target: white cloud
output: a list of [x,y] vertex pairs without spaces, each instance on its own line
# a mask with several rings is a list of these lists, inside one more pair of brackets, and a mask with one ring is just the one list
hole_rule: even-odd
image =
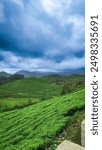
[[1,68],[0,66],[1,70],[2,70],[10,72],[10,69],[12,73],[13,73],[19,70],[23,70],[26,69],[24,70],[35,71],[57,71],[65,69],[73,69],[71,68],[75,69],[79,68],[84,67],[84,58],[78,58],[74,57],[70,59],[66,59],[59,63],[56,62],[50,59],[48,59],[42,58],[44,59],[38,58],[28,58],[18,57],[13,54],[9,52],[0,52],[1,57],[2,56],[6,56],[5,57],[4,61],[2,61],[0,62]]
[[[73,34],[71,36],[68,41],[66,39],[65,44],[65,45],[74,50],[75,51],[79,49],[82,49],[84,46],[84,31],[85,27],[84,22],[84,17],[80,15],[75,15],[73,16],[69,16],[69,19],[68,17],[67,22],[72,24],[73,28],[72,31],[73,29]],[[80,43],[81,39],[83,42]],[[83,41],[82,39],[83,37]]]
[[79,68],[84,67],[84,65],[85,61],[84,63],[85,59],[83,58],[79,58],[73,57],[73,58],[69,60],[70,59],[63,60],[59,65],[60,67],[58,68],[63,69],[67,69],[65,68],[71,69],[75,69]]
[[[76,11],[76,13],[71,12],[73,8],[74,4],[73,5],[73,0],[58,0],[60,1],[56,0],[42,0],[41,3],[43,7],[46,12],[54,17],[59,21],[59,25],[60,25],[63,27],[61,28],[68,27],[68,25],[71,25],[72,29],[70,28],[72,31],[71,38],[68,34],[68,36],[63,36],[63,37],[58,33],[56,34],[57,40],[58,41],[60,41],[59,45],[63,43],[63,46],[69,49],[71,49],[75,51],[79,49],[82,49],[84,46],[84,39],[83,40],[83,44],[82,42],[82,38],[84,38],[84,28],[85,28],[84,23],[85,25],[84,20],[84,16],[80,14]],[[77,6],[78,2],[80,5],[81,0],[77,0],[74,2]],[[80,42],[81,40],[81,44]]]
[[0,23],[3,23],[5,20],[4,13],[4,9],[3,11],[4,8],[2,4],[0,2]]
[[17,5],[22,8],[24,8],[23,0],[10,0],[11,2]]
[[57,17],[62,17],[64,14],[64,10],[70,8],[71,3],[72,5],[72,0],[66,0],[68,1],[64,0],[42,0],[40,1],[45,11],[51,15],[53,15]]
[[4,61],[7,62],[5,61],[10,62],[8,61],[15,63],[17,63],[18,62],[20,57],[16,57],[13,53],[10,52],[0,51],[0,55],[4,57]]
[[[15,10],[11,9],[13,10],[9,13],[9,19],[6,20],[8,24],[8,29],[4,29],[5,33],[5,36],[7,32],[8,37],[5,38],[5,40],[8,44],[8,41],[6,39],[10,37],[14,37],[14,49],[10,50],[12,51],[14,50],[14,52],[5,52],[2,51],[0,54],[5,58],[4,61],[0,62],[1,67],[9,70],[11,67],[11,70],[18,70],[23,69],[32,70],[56,70],[70,68],[76,68],[83,67],[84,65],[84,58],[78,58],[74,57],[74,54],[78,52],[82,49],[84,54],[84,15],[79,12],[79,10],[76,10],[75,5],[77,8],[77,3],[80,4],[82,0],[75,0],[73,3],[73,0],[32,0],[28,1],[18,0],[9,0],[14,4],[10,6],[12,6],[17,5],[18,7],[14,7]],[[37,57],[32,58],[22,57],[24,49],[26,53],[31,55],[32,51],[34,51],[36,55],[37,51],[41,52],[41,57],[39,52],[39,56],[41,58],[34,58]],[[5,20],[4,15],[4,11],[3,6],[4,8],[9,10],[9,6],[7,3],[4,7],[0,2],[0,22],[6,21]],[[9,32],[9,25],[8,20],[13,25],[14,29],[14,34],[11,29]],[[61,58],[62,61],[60,63],[56,63],[56,59],[62,56],[66,56]],[[18,55],[17,57],[14,53],[19,49]],[[17,50],[15,49],[15,45],[17,45]],[[13,16],[12,11],[14,11],[14,15]],[[13,42],[12,44],[11,48],[12,47],[13,47]],[[69,56],[67,59],[65,57]],[[79,9],[81,8],[78,5]],[[4,50],[6,51],[6,47]],[[19,6],[20,9],[18,9]],[[14,16],[17,15],[16,17]],[[64,60],[62,59],[65,58]]]
[[56,10],[56,6],[54,4],[51,0],[45,0],[41,1],[42,5],[47,13],[52,14],[54,13],[52,12]]

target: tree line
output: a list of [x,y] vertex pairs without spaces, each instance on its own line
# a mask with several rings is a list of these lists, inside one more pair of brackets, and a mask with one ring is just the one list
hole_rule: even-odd
[[1,76],[0,79],[0,85],[8,83],[14,81],[22,79],[24,79],[24,75],[17,74],[13,74],[15,75],[11,75],[10,77]]

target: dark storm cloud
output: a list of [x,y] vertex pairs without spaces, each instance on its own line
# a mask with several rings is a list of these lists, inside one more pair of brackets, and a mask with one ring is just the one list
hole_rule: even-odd
[[[84,1],[82,0],[76,0],[73,4],[72,0],[28,0],[30,1],[24,0],[9,0],[9,2],[6,0],[1,0],[0,3],[0,49],[1,53],[0,60],[2,65],[5,66],[5,63],[8,63],[7,67],[12,67],[11,63],[15,60],[11,58],[11,54],[13,57],[18,60],[19,58],[23,59],[36,59],[44,61],[50,60],[50,63],[60,63],[67,59],[70,60],[76,58],[84,59]],[[9,55],[9,61],[12,61],[10,62],[5,62],[6,58],[5,57]],[[18,67],[22,66],[20,62],[15,64],[19,66]],[[36,67],[31,66],[32,70]],[[26,63],[25,61],[25,68],[27,68]],[[42,66],[42,70],[45,67],[47,66]],[[49,70],[51,66],[49,64]],[[83,63],[82,66],[80,67],[83,67]],[[4,54],[5,51],[5,56]],[[3,60],[4,57],[4,62]]]

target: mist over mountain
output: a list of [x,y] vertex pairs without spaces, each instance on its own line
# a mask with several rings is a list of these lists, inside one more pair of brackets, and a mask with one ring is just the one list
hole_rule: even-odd
[[21,70],[15,73],[16,74],[24,75],[24,77],[39,77],[48,75],[55,74],[55,72],[50,72],[36,71],[31,71],[33,72],[25,70]]
[[74,75],[72,74],[84,75],[85,73],[85,68],[82,68],[78,69],[68,69],[66,70],[53,72],[52,70],[52,72],[42,71],[35,71],[21,70],[16,72],[12,74],[13,73],[8,73],[5,71],[1,71],[0,73],[0,77],[3,77],[1,76],[5,77],[9,77],[15,74],[22,75],[26,78],[29,77],[39,77],[51,75]]
[[70,69],[58,72],[57,71],[55,72],[50,72],[36,71],[31,71],[33,72],[25,70],[21,70],[15,73],[16,74],[24,75],[24,77],[38,77],[50,75],[66,75],[79,74],[80,75],[81,74],[85,74],[85,69],[83,68],[79,68],[81,69]]

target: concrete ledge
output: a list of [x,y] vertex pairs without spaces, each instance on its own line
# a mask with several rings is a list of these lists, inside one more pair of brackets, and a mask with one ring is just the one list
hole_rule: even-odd
[[56,150],[85,150],[85,148],[80,146],[80,145],[73,143],[69,141],[66,140],[64,141],[58,146]]
[[85,120],[83,120],[81,124],[81,144],[84,148],[85,146]]

